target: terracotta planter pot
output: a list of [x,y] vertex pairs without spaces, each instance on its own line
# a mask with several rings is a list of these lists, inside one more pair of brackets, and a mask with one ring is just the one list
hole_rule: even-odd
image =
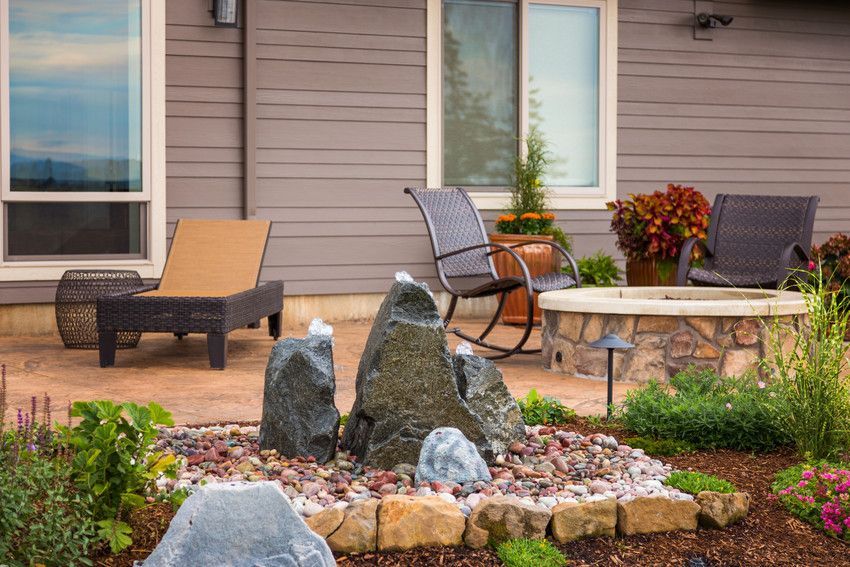
[[[532,277],[555,271],[560,268],[557,262],[558,256],[552,247],[544,244],[533,244],[514,249],[525,262]],[[504,324],[526,325],[527,319],[526,293],[524,289],[514,290],[509,295],[501,319]],[[508,253],[500,252],[493,255],[494,264],[500,277],[515,275],[523,275],[515,260]],[[489,234],[491,241],[509,246],[532,240],[553,241],[551,236],[538,235],[534,236],[513,234]],[[533,322],[538,326],[541,322],[542,314],[537,302],[537,295],[535,292]]]
[[640,260],[626,260],[626,278],[629,286],[676,286],[676,264],[674,263],[667,277],[663,280],[659,277],[657,264],[655,259],[644,259]]

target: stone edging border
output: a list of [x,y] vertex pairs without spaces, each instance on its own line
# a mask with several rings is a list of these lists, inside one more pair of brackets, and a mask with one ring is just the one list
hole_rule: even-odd
[[693,501],[660,497],[642,497],[624,502],[609,499],[578,503],[562,503],[549,510],[542,506],[528,504],[515,497],[495,496],[481,501],[467,518],[456,506],[437,496],[388,495],[381,499],[366,499],[352,502],[347,508],[331,507],[305,520],[307,525],[316,533],[325,539],[332,550],[341,553],[362,553],[376,551],[401,551],[421,547],[466,545],[475,549],[513,538],[543,539],[549,534],[560,544],[588,537],[641,534],[682,530],[693,531],[698,527],[723,528],[741,520],[748,514],[750,497],[747,493],[724,494],[715,492],[700,492]]

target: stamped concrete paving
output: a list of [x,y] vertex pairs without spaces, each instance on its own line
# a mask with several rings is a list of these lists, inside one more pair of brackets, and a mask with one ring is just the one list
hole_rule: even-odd
[[[57,407],[66,405],[69,400],[109,399],[144,403],[153,399],[172,412],[177,423],[204,423],[216,421],[254,421],[261,417],[264,371],[272,341],[264,329],[240,330],[230,334],[228,368],[223,371],[211,370],[208,365],[205,336],[191,335],[179,341],[166,334],[145,334],[137,349],[117,351],[116,367],[103,369],[98,366],[97,351],[64,349],[58,336],[20,337],[0,337],[0,362],[8,366],[9,394],[7,420],[15,407],[29,407],[30,396],[48,393]],[[556,397],[582,415],[599,414],[605,410],[606,383],[545,372],[540,365],[540,355],[522,355],[497,362],[512,393],[519,397],[535,387],[541,394]],[[334,324],[335,336],[336,403],[341,412],[349,411],[354,402],[357,365],[370,328],[368,322],[342,322]],[[519,337],[521,331],[514,327],[499,326],[493,335],[495,341],[506,343]],[[621,399],[631,384],[616,383],[615,399]],[[286,335],[303,336],[307,328],[294,328],[284,330]],[[535,331],[529,344],[539,346],[539,331]],[[465,322],[464,327],[484,327],[482,322]],[[458,342],[454,336],[449,336],[452,349]],[[421,387],[412,381],[409,387]]]

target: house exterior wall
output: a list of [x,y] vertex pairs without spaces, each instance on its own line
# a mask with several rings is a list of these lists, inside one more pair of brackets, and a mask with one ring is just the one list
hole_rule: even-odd
[[[425,183],[426,0],[251,0],[257,12],[257,216],[274,221],[261,279],[285,279],[288,295],[384,292],[394,272],[401,269],[436,286],[430,249],[419,213],[401,189]],[[714,1],[714,12],[735,16],[732,26],[714,30],[712,42],[693,39],[694,0],[619,0],[618,194],[651,191],[670,182],[693,184],[711,200],[716,193],[813,194],[822,197],[813,239],[821,241],[832,232],[850,229],[850,6],[838,3],[779,0]],[[241,218],[243,213],[242,29],[213,28],[206,0],[174,0],[167,2],[167,215],[169,236],[178,217]],[[557,211],[563,228],[574,236],[577,256],[601,249],[616,254],[606,211]],[[0,285],[0,304],[51,301],[55,283],[23,282]],[[497,212],[487,211],[484,218],[492,220]]]

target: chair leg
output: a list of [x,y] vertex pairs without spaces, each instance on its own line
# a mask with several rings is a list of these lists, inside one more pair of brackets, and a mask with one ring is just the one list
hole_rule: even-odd
[[227,333],[207,333],[207,342],[209,358],[211,368],[223,370],[226,366],[227,354]]
[[489,356],[485,357],[492,360],[506,358],[516,354],[535,354],[541,352],[541,349],[523,349],[523,347],[529,339],[533,329],[533,315],[534,293],[529,286],[526,286],[527,300],[527,311],[528,315],[522,337],[519,340],[513,347],[504,347],[492,344],[483,339],[491,332],[499,318],[503,309],[507,294],[503,294],[496,312],[493,318],[483,333],[478,337],[474,337],[465,333],[459,328],[447,329],[447,331],[478,346],[497,351],[499,354]]
[[269,336],[273,337],[275,341],[281,336],[282,320],[282,312],[278,312],[273,314],[268,317],[268,328]]
[[479,337],[479,340],[484,340],[496,326],[505,306],[508,295],[507,293],[501,293],[499,301],[496,312],[488,326],[482,333]]
[[174,333],[174,335],[178,340],[182,340],[184,336],[188,335],[186,334],[188,333]]
[[257,329],[261,327],[261,323],[260,321],[256,321],[251,323],[247,326],[247,328],[252,329]]
[[99,352],[100,366],[103,367],[114,366],[115,360],[115,356],[117,345],[117,331],[99,331],[98,335],[99,339]]
[[458,296],[452,295],[449,306],[447,310],[446,314],[443,319],[444,327],[448,327],[451,320],[457,304]]

